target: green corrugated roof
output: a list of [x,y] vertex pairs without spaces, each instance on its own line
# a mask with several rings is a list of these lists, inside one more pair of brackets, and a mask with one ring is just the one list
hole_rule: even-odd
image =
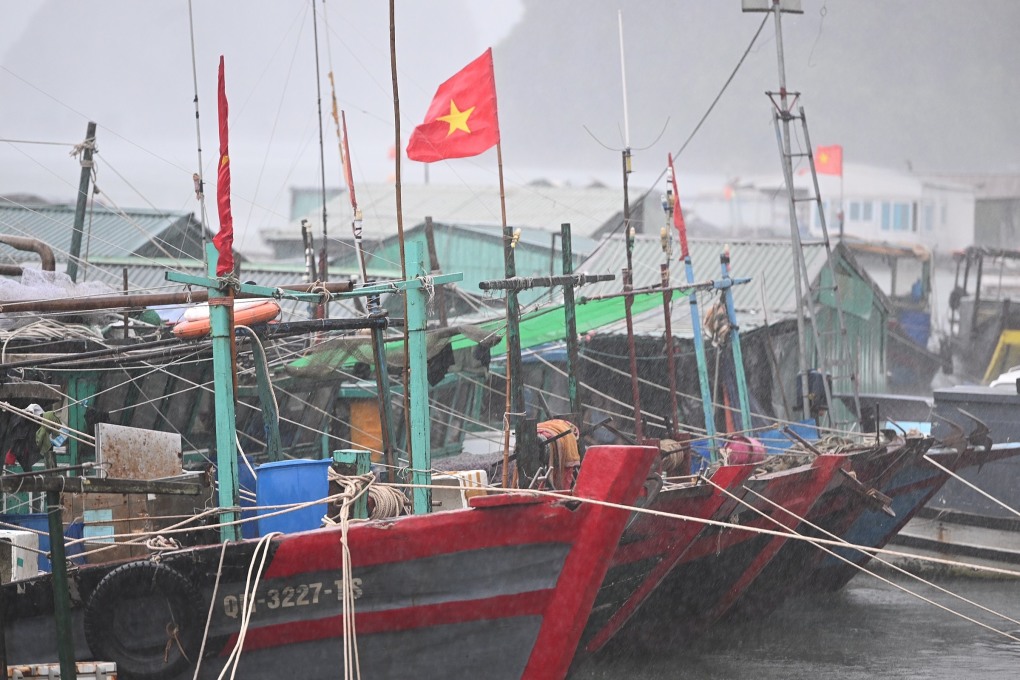
[[[82,257],[122,256],[141,254],[174,258],[196,253],[193,246],[201,241],[200,226],[191,212],[135,209],[119,211],[96,204],[88,209],[85,216],[81,253]],[[76,207],[68,205],[17,205],[0,203],[0,233],[40,240],[51,247],[57,261],[67,261],[71,245]],[[5,245],[0,245],[0,262],[30,262],[39,258],[35,253],[16,250]]]
[[[521,349],[535,348],[550,342],[561,341],[565,338],[565,322],[562,304],[556,304],[522,315],[520,323]],[[370,338],[365,338],[363,351],[353,351],[350,343],[311,353],[289,364],[287,368],[288,372],[300,372],[312,366],[318,372],[335,369],[341,366],[350,365],[371,355]],[[576,306],[576,321],[578,334],[582,334],[620,320],[625,316],[624,297],[615,297],[598,300],[592,300]],[[505,331],[507,322],[502,317],[477,324],[477,328],[484,332],[498,333],[504,336],[491,350],[492,355],[497,356],[506,353]],[[635,315],[662,305],[661,293],[635,294],[632,310]],[[470,347],[477,342],[461,334],[453,336],[452,346],[454,350]],[[387,342],[388,352],[404,341],[400,337]]]

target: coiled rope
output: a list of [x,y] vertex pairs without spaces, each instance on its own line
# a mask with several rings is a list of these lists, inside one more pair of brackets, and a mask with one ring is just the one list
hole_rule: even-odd
[[554,419],[541,422],[537,426],[538,435],[548,450],[548,467],[551,473],[551,482],[554,489],[572,489],[574,479],[580,464],[580,459],[578,443],[579,431],[573,423],[560,419]]

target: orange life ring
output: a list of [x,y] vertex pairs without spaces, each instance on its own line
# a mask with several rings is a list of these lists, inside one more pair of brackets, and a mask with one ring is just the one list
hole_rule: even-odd
[[[267,322],[277,317],[280,312],[280,305],[274,300],[266,299],[242,300],[235,301],[234,312],[234,326],[244,326]],[[173,332],[176,337],[183,339],[192,339],[202,337],[210,332],[211,326],[207,304],[191,308],[187,310],[181,320],[173,327]]]

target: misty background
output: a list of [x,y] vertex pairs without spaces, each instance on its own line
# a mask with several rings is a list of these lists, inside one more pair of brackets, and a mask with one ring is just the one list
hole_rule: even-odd
[[[98,122],[97,198],[119,207],[198,211],[191,178],[198,167],[194,76],[197,80],[203,173],[213,200],[217,154],[216,73],[219,55],[224,55],[230,114],[232,193],[237,249],[258,250],[257,230],[288,224],[290,188],[342,184],[327,72],[334,71],[339,105],[346,113],[356,183],[385,182],[394,176],[394,110],[391,86],[388,2],[326,1],[316,3],[321,97],[317,89],[312,0],[193,0],[173,0],[80,0],[9,4],[0,38],[0,195],[31,194],[53,201],[74,202],[80,166],[68,155],[72,145],[83,140],[88,120]],[[658,178],[670,151],[677,153],[681,197],[698,185],[780,170],[768,92],[779,89],[775,35],[771,17],[717,105],[689,144],[685,143],[727,81],[766,15],[741,12],[740,0],[592,0],[582,3],[559,0],[396,0],[396,21],[401,151],[439,84],[493,45],[506,182],[517,186],[540,180],[577,185],[620,185],[620,152],[625,138],[618,17],[622,11],[630,143],[635,153],[631,186],[646,188]],[[1020,25],[1020,3],[1010,0],[897,0],[803,0],[804,14],[783,16],[783,36],[788,90],[801,93],[814,145],[842,144],[845,161],[926,173],[1020,173],[1020,141],[1014,119],[1020,84],[1011,72],[1020,57],[1014,29]],[[432,183],[493,185],[498,181],[494,150],[474,158],[435,163],[427,171]],[[403,160],[403,183],[423,183],[425,166]],[[319,106],[323,117],[324,166],[320,165]],[[365,225],[366,233],[394,230],[394,225]],[[208,205],[210,228],[217,228],[214,203]]]

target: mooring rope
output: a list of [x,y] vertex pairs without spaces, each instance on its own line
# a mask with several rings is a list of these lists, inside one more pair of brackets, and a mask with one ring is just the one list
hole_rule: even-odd
[[[275,537],[281,535],[280,532],[271,532],[260,539],[256,546],[248,569],[247,576],[241,602],[241,625],[235,645],[217,679],[223,680],[229,668],[231,680],[235,679],[237,669],[240,660],[240,656],[249,626],[251,617],[255,609],[254,604],[258,588],[269,553],[269,545]],[[253,583],[252,575],[256,562],[258,562],[258,569]]]
[[331,468],[328,479],[340,485],[343,491],[339,496],[340,508],[337,521],[325,516],[324,521],[333,524],[339,524],[341,548],[341,578],[344,666],[344,680],[352,680],[361,677],[356,632],[354,583],[352,573],[352,561],[348,538],[351,516],[351,508],[356,501],[367,492],[374,482],[374,476],[370,474],[355,476],[347,476],[336,474]]
[[201,664],[204,654],[213,615],[216,609],[217,601],[217,595],[223,570],[226,550],[228,542],[223,542],[212,593],[204,631],[200,648],[196,662],[193,680],[198,680]]
[[[897,584],[864,566],[856,563],[823,546],[815,546],[828,554],[841,560],[861,571],[887,584],[923,601],[927,602],[967,620],[977,623],[995,632],[1015,640],[1020,641],[1011,634],[985,625]],[[1020,622],[1004,614],[993,610],[963,596],[956,594],[893,563],[876,555],[872,558],[896,571],[961,601],[1019,626]],[[810,522],[805,518],[799,517],[782,506],[750,489],[746,489],[751,493],[767,503],[795,517],[801,522],[818,531],[841,541],[840,537]],[[853,547],[848,542],[847,547]]]

